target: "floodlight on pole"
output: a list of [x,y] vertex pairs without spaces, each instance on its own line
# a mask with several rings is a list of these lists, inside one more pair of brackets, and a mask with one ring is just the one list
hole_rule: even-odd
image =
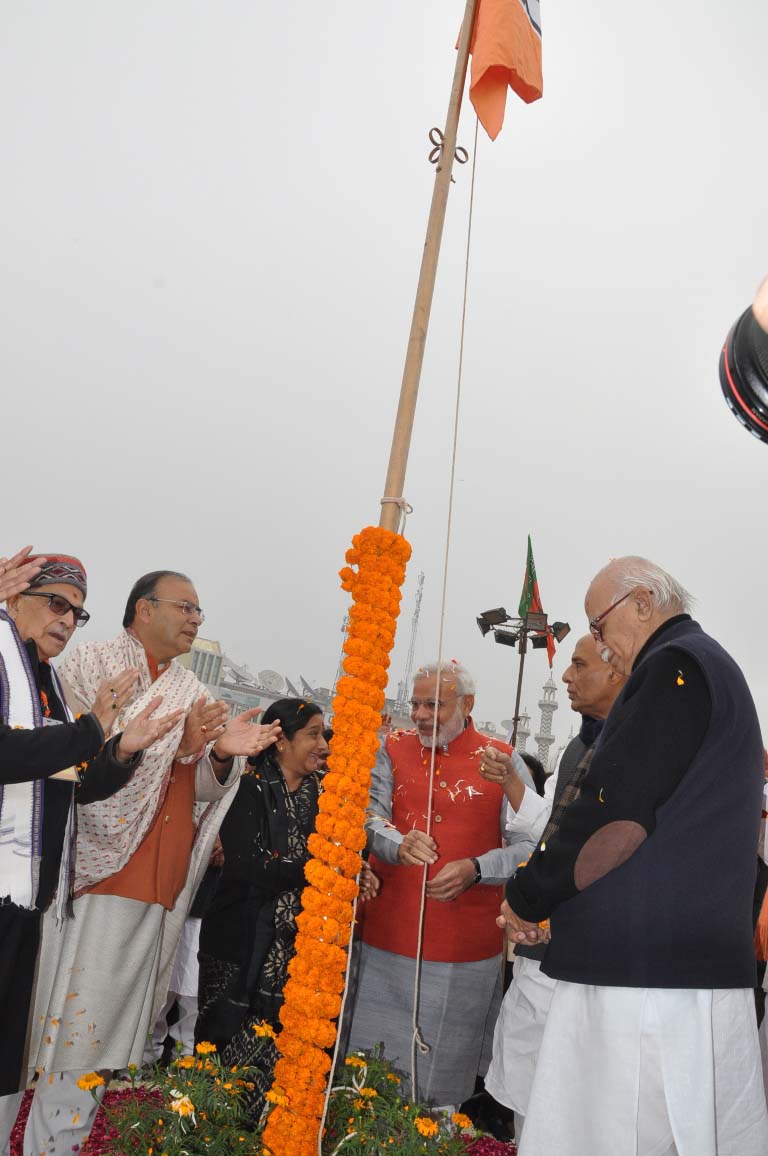
[[570,631],[570,625],[566,622],[557,621],[551,624],[551,628],[552,634],[556,642],[559,643],[565,638]]
[[516,743],[518,726],[520,719],[520,703],[525,656],[529,637],[532,649],[542,649],[547,648],[550,637],[559,643],[571,631],[568,623],[557,621],[549,625],[547,613],[539,611],[529,611],[523,618],[511,618],[502,606],[484,612],[475,619],[484,638],[488,633],[493,632],[495,642],[513,648],[517,645],[520,655],[512,733],[512,746]]

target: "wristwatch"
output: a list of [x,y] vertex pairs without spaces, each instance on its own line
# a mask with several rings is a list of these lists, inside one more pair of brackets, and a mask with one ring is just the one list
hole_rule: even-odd
[[473,881],[473,885],[479,883],[482,879],[482,873],[478,859],[475,857],[470,857],[470,860],[474,866],[475,870],[475,876]]

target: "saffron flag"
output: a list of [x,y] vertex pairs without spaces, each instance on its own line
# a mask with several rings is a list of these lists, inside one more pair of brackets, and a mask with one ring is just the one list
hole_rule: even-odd
[[491,139],[495,139],[503,126],[507,89],[511,87],[527,104],[541,98],[543,92],[540,0],[478,0],[470,49],[472,55],[470,89],[470,98],[480,121]]
[[[531,539],[529,534],[528,541],[526,571],[518,612],[520,618],[524,618],[529,611],[544,613],[540,595],[533,555]],[[547,649],[550,668],[552,667],[555,650],[555,643],[551,633],[547,632]]]

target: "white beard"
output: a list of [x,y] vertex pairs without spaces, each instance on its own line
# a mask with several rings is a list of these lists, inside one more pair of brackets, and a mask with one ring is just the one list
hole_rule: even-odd
[[466,722],[459,706],[453,718],[444,723],[442,727],[438,727],[433,744],[433,734],[432,729],[426,736],[419,732],[419,740],[422,746],[428,749],[446,747],[462,733]]

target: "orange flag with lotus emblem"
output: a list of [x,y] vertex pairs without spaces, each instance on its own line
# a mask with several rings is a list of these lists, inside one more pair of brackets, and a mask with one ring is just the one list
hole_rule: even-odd
[[480,121],[491,139],[495,139],[503,125],[507,91],[510,86],[527,104],[537,100],[543,94],[540,0],[478,0],[470,50],[472,55],[470,89],[470,98]]

